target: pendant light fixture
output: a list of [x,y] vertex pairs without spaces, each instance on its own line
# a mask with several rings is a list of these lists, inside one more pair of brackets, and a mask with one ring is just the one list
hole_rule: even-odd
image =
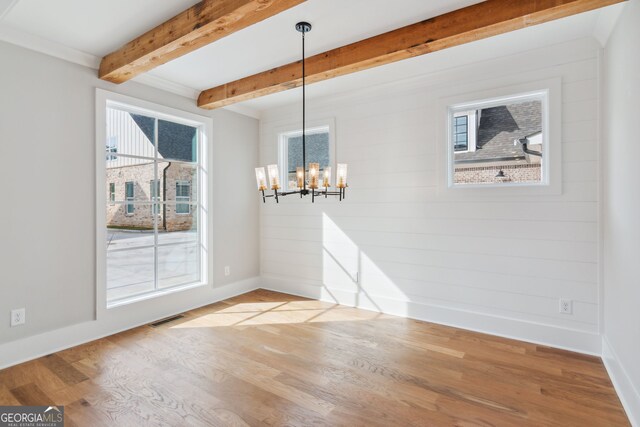
[[[279,197],[298,193],[301,197],[311,195],[312,204],[317,196],[338,196],[341,202],[345,197],[347,182],[347,164],[337,163],[335,190],[331,191],[331,166],[325,165],[321,172],[319,163],[309,163],[308,170],[305,170],[306,160],[306,98],[305,51],[305,34],[311,30],[312,26],[306,22],[298,22],[294,28],[302,34],[302,91],[303,95],[302,116],[302,164],[296,168],[296,177],[297,191],[280,192],[279,169],[277,164],[267,165],[268,177],[265,171],[265,167],[256,167],[255,172],[258,189],[261,193],[264,203],[268,197],[273,197],[279,204]],[[264,194],[268,189],[273,190],[273,194]]]

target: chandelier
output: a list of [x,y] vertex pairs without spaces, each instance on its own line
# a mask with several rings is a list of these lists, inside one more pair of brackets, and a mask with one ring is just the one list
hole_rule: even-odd
[[[305,171],[306,157],[306,114],[305,65],[305,34],[311,30],[312,26],[306,22],[298,22],[294,28],[302,34],[302,92],[303,96],[302,111],[302,165],[296,167],[296,184],[297,190],[280,192],[280,178],[278,164],[267,165],[269,187],[267,184],[267,177],[264,167],[255,168],[258,190],[261,192],[264,204],[267,197],[274,197],[278,204],[280,197],[299,193],[300,197],[311,195],[312,204],[316,197],[338,196],[341,202],[345,197],[347,182],[347,164],[337,163],[335,191],[331,191],[331,167],[326,164],[322,171],[322,177],[320,177],[320,164],[311,162]],[[273,194],[264,194],[269,188],[273,190]]]

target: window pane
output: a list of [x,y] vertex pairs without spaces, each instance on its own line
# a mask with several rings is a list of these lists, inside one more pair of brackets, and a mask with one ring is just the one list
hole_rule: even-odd
[[201,167],[198,156],[199,132],[198,128],[142,115],[129,113],[113,108],[107,108],[107,144],[105,148],[107,207],[107,298],[109,302],[149,292],[156,292],[160,286],[167,287],[193,283],[201,280],[200,258],[202,249],[201,238],[198,228],[198,186]]
[[117,181],[108,187],[114,190],[113,196],[114,202],[107,205],[106,210],[106,224],[108,229],[117,230],[154,230],[154,217],[152,213],[152,187],[148,178],[154,176],[153,164],[136,165],[107,171],[108,178]]
[[121,251],[107,251],[107,300],[112,301],[149,292],[154,290],[154,278],[155,274],[154,261],[154,247],[150,248],[143,248]]
[[198,206],[193,204],[189,205],[190,214],[177,214],[170,208],[174,208],[168,204],[161,205],[161,213],[158,222],[158,244],[163,245],[163,244],[186,243],[188,242],[195,243],[199,241],[198,226]]
[[159,202],[161,202],[160,180],[150,180],[150,197],[152,204],[150,207],[152,214],[158,215],[160,212],[160,207]]
[[[191,202],[197,202],[198,198],[197,181],[198,183],[198,165],[175,162],[159,162],[158,167],[158,176],[161,181],[161,188],[160,190],[163,195],[163,200],[171,202],[176,201],[176,197],[189,198]],[[179,201],[184,201],[184,198]]]
[[[329,132],[324,132],[306,135],[306,161],[305,170],[310,162],[319,163],[321,169],[329,165],[330,160],[329,149]],[[295,173],[296,167],[302,165],[302,136],[296,136],[287,138],[288,162],[288,173]]]
[[[131,155],[153,159],[155,155],[154,137],[155,133],[155,119],[150,117],[131,113],[112,108],[107,108],[107,133],[106,156],[107,164],[116,160],[114,154]],[[117,164],[122,165],[130,164],[130,159],[126,159],[122,157],[118,160]]]
[[153,227],[145,229],[137,226],[108,226],[106,235],[107,239],[106,243],[107,251],[117,251],[123,249],[128,249],[154,245],[154,238]]
[[190,162],[198,162],[197,152],[198,140],[198,129],[194,127],[168,121],[164,120],[159,120],[158,124],[159,154],[159,158],[169,160],[176,160]]
[[[132,197],[135,202],[150,202],[149,182],[155,178],[155,169],[153,160],[149,160],[135,159],[114,155],[114,160],[106,162],[106,191],[110,193],[113,185],[113,190],[114,202],[119,202],[132,201],[126,199]],[[133,183],[127,187],[127,182]]]
[[200,281],[200,250],[199,245],[172,245],[158,247],[158,284],[159,288],[164,288],[193,283]]
[[[545,143],[543,139],[543,104],[540,97],[515,102],[511,101],[488,108],[481,108],[470,113],[469,120],[464,116],[454,118],[454,133],[452,140],[455,149],[453,178],[454,184],[536,183],[542,181],[542,158]],[[462,129],[475,131],[475,151],[466,151],[470,144],[469,140],[474,135],[458,131]]]

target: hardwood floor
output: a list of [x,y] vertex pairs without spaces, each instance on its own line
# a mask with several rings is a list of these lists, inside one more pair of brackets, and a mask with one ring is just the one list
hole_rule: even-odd
[[144,326],[0,371],[0,405],[65,405],[66,426],[134,426],[157,425],[182,426],[546,426],[627,426],[628,422],[600,359],[547,347],[261,290],[185,313],[183,318],[156,327]]

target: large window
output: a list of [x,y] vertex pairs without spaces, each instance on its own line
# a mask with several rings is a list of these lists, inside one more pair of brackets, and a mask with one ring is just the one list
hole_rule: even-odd
[[[296,189],[296,167],[303,166],[302,131],[297,129],[296,131],[284,132],[280,133],[279,138],[279,164],[282,177],[281,180],[283,189]],[[333,157],[333,149],[332,134],[330,125],[326,125],[307,129],[305,138],[306,144],[306,150],[305,155],[306,159],[305,170],[307,170],[309,163],[319,163],[321,171],[327,166],[331,166]]]
[[[206,240],[203,221],[206,213],[205,184],[206,159],[203,141],[206,122],[195,120],[193,115],[177,112],[171,115],[145,107],[107,100],[104,113],[106,152],[103,158],[102,176],[99,181],[108,187],[109,200],[104,205],[106,233],[104,258],[106,274],[105,281],[107,306],[112,306],[204,283],[206,279]],[[115,192],[115,188],[124,188],[121,193]]]
[[525,185],[545,183],[548,139],[547,106],[547,91],[541,91],[467,103],[449,108],[449,175],[450,185],[457,187],[476,185],[498,185],[503,186],[512,184]]

